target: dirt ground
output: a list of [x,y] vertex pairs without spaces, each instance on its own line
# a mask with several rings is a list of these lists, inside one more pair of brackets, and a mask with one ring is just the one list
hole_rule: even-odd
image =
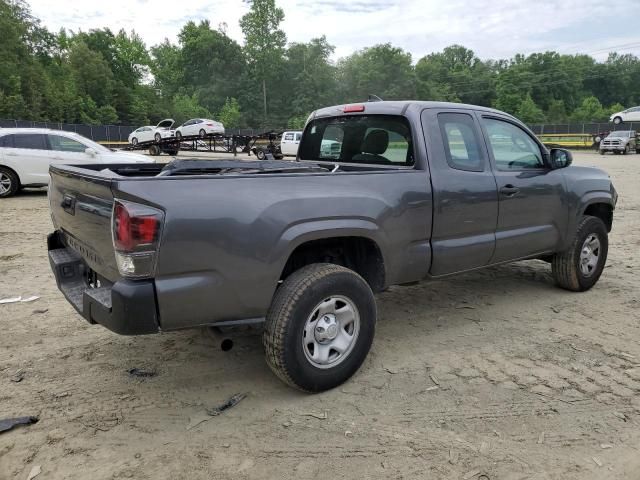
[[[121,479],[331,478],[536,479],[640,479],[640,155],[601,157],[591,153],[576,154],[576,164],[602,166],[611,174],[620,195],[612,232],[608,264],[597,287],[580,295],[555,288],[547,264],[539,261],[524,262],[410,287],[395,287],[378,296],[379,322],[374,346],[364,366],[351,381],[332,391],[312,396],[296,392],[280,382],[265,365],[259,336],[238,337],[233,351],[223,352],[198,330],[141,337],[123,337],[84,322],[58,292],[47,261],[45,239],[51,228],[45,192],[29,192],[0,202],[0,298],[38,295],[39,301],[0,305],[0,418],[29,415],[40,416],[39,423],[0,434],[0,479],[26,479],[34,466],[42,467],[39,479]],[[235,393],[248,393],[247,399],[217,417],[206,416],[205,409],[220,404]],[[134,367],[158,371],[153,378],[133,378],[126,372]]]

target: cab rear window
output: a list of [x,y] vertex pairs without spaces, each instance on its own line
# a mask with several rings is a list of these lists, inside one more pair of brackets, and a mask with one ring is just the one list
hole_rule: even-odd
[[340,162],[345,163],[408,166],[414,165],[414,156],[410,126],[406,118],[392,115],[354,115],[314,119],[307,125],[300,145],[299,158],[304,160]]

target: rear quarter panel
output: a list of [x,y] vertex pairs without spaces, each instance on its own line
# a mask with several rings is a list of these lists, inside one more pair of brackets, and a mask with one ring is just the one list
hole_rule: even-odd
[[285,264],[292,251],[305,241],[335,236],[363,236],[377,242],[384,258],[387,284],[417,280],[426,276],[430,261],[429,235],[431,230],[431,194],[427,172],[420,170],[395,170],[383,172],[256,176],[171,178],[120,182],[118,189],[122,198],[142,198],[165,209],[166,217],[158,260],[156,287],[162,328],[166,330],[194,326],[221,321],[265,316]]

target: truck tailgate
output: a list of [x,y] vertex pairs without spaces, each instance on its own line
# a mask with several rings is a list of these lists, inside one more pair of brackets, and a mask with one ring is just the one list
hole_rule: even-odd
[[49,188],[49,200],[54,226],[59,230],[62,242],[81,257],[91,270],[112,282],[120,278],[117,268],[112,240],[111,219],[113,204],[113,196],[111,186],[111,179],[101,176],[96,172],[68,167],[62,169],[54,168],[50,170],[51,180]]

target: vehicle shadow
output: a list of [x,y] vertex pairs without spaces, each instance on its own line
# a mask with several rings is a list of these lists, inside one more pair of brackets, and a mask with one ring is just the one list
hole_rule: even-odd
[[[368,369],[392,360],[389,354],[411,345],[428,352],[430,343],[437,343],[444,335],[449,339],[466,335],[481,322],[483,330],[499,332],[504,326],[504,316],[520,316],[525,307],[543,299],[547,302],[567,302],[569,293],[556,288],[553,284],[549,265],[541,261],[530,261],[500,266],[443,280],[434,280],[407,287],[392,287],[377,297],[378,313],[378,325],[371,356],[355,378],[366,379]],[[220,345],[202,331],[192,330],[180,332],[134,338],[125,341],[123,336],[113,342],[111,356],[130,359],[131,366],[151,365],[162,374],[152,381],[160,388],[179,392],[180,396],[190,397],[223,390],[231,393],[250,391],[296,399],[295,391],[285,386],[271,372],[264,359],[261,337],[258,333],[231,334],[235,346],[228,353],[221,350]],[[484,339],[485,344],[500,341],[500,334]],[[397,363],[398,359],[395,353],[392,361]],[[525,322],[520,328],[530,328]]]

